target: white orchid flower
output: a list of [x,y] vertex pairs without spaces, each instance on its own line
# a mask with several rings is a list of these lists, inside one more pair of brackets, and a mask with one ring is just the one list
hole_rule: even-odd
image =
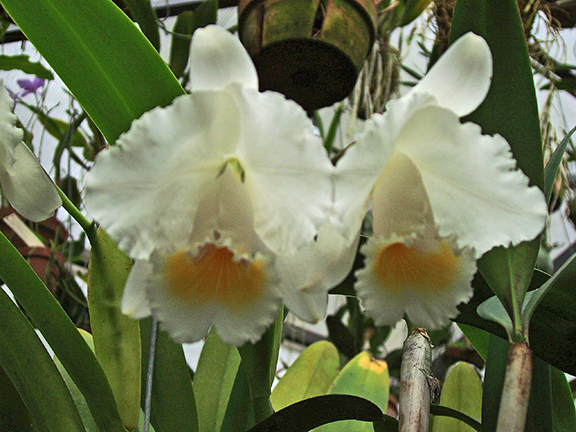
[[423,79],[405,96],[389,104],[384,115],[376,115],[365,124],[365,128],[337,165],[336,212],[341,215],[341,230],[348,239],[354,239],[371,202],[374,234],[360,250],[365,256],[365,268],[358,271],[356,289],[368,314],[374,318],[377,325],[392,325],[406,315],[416,325],[434,329],[442,327],[458,314],[457,305],[470,299],[472,292],[471,281],[476,269],[476,260],[493,247],[514,245],[533,238],[543,230],[547,215],[544,197],[539,188],[528,186],[528,178],[517,169],[508,144],[501,136],[482,135],[480,127],[471,123],[461,124],[460,118],[476,109],[484,99],[489,89],[492,71],[492,59],[486,41],[469,32],[453,44]]
[[52,216],[57,208],[62,205],[61,199],[53,183],[45,173],[39,162],[23,140],[23,131],[16,127],[17,116],[13,113],[14,101],[4,86],[3,80],[0,79],[0,185],[3,195],[19,214],[32,221],[42,221]]
[[299,280],[291,284],[292,266],[284,272],[286,261],[300,253],[313,241],[332,204],[332,166],[303,109],[279,93],[258,91],[258,79],[253,63],[238,40],[219,26],[210,26],[195,32],[191,50],[191,76],[192,94],[179,97],[167,108],[155,108],[138,119],[113,147],[99,155],[87,179],[86,206],[91,214],[136,262],[125,287],[122,307],[124,312],[138,319],[153,314],[177,342],[192,342],[203,338],[212,325],[225,342],[237,345],[257,340],[272,322],[283,299],[292,312],[305,319],[315,319],[324,313],[326,292],[312,295],[298,291]]

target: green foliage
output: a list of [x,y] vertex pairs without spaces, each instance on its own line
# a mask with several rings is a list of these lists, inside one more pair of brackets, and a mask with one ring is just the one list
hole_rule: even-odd
[[573,431],[576,424],[576,411],[574,402],[574,398],[571,391],[565,374],[561,371],[555,368],[551,368],[550,372],[552,405],[553,409],[552,413],[553,417],[553,432],[568,432]]
[[[476,419],[481,419],[482,395],[482,383],[478,374],[472,365],[464,362],[459,362],[452,367],[449,372],[442,388],[440,403],[443,406],[452,408]],[[474,429],[462,422],[453,418],[443,416],[434,418],[433,432],[472,432]]]
[[325,395],[304,400],[280,410],[252,428],[248,432],[280,431],[285,432],[306,432],[328,423],[351,419],[366,422],[381,422],[380,431],[394,430],[383,428],[396,421],[384,421],[382,412],[374,403],[359,397],[348,395]]
[[[473,31],[486,39],[492,51],[494,70],[491,88],[483,104],[465,120],[479,124],[485,134],[499,134],[506,138],[518,163],[518,167],[528,176],[532,184],[544,189],[541,139],[540,135],[538,109],[526,43],[516,0],[459,0],[456,5],[451,33],[451,42],[469,31]],[[505,249],[501,247],[494,249],[483,256],[478,265],[480,271],[492,289],[503,303],[513,322],[513,332],[510,337],[519,338],[523,337],[524,324],[521,318],[521,311],[523,300],[531,279],[539,248],[539,239]]]
[[216,0],[205,0],[198,8],[193,11],[184,11],[178,17],[174,26],[173,33],[169,64],[170,68],[176,77],[181,78],[189,61],[191,38],[195,30],[210,24],[215,24],[217,19],[218,3]]
[[92,352],[64,311],[23,257],[7,239],[4,235],[0,233],[0,277],[10,289],[33,323],[43,335],[85,398],[93,417],[100,429],[108,432],[125,431],[119,416],[115,400],[105,374]]
[[107,376],[113,391],[123,423],[130,430],[136,429],[140,413],[140,366],[141,362],[139,324],[121,312],[121,301],[125,283],[132,267],[131,259],[119,249],[105,231],[100,228],[92,242],[92,246],[88,278],[88,299],[91,324],[96,356]]
[[[2,5],[70,90],[109,142],[114,143],[120,134],[128,130],[132,121],[158,105],[165,106],[184,91],[164,61],[136,26],[109,0],[85,0],[80,2],[73,0],[2,0]],[[86,79],[87,72],[90,76],[89,85]]]
[[[191,372],[185,358],[181,345],[173,342],[165,331],[158,331],[157,335],[154,360],[155,364],[152,383],[151,422],[156,432],[171,432],[175,431],[198,432],[198,417],[191,377]],[[140,320],[140,327],[142,346],[142,384],[146,384],[146,372],[148,368],[148,359],[150,347],[152,319]],[[140,406],[144,407],[144,402],[142,398]],[[142,397],[146,393],[142,391]]]
[[576,130],[576,126],[567,133],[561,142],[557,146],[545,167],[544,176],[545,194],[546,200],[549,204],[551,199],[553,188],[558,170],[564,156],[564,154],[572,136]]
[[127,6],[134,20],[140,27],[143,33],[157,51],[160,51],[160,37],[156,14],[151,5],[150,0],[125,0]]
[[54,79],[53,73],[38,62],[31,62],[28,55],[14,55],[10,56],[6,55],[0,55],[0,70],[11,70],[18,69],[25,73],[34,75],[40,78],[50,80]]
[[306,348],[288,369],[276,386],[272,392],[271,399],[272,405],[276,411],[294,403],[308,398],[326,394],[332,385],[339,371],[340,360],[338,352],[335,346],[331,343],[327,341],[319,341]]
[[[366,351],[359,354],[348,363],[337,376],[328,394],[344,394],[358,396],[373,403],[385,413],[388,407],[389,391],[390,385],[388,367],[385,361],[375,359]],[[372,424],[350,420],[342,423],[331,423],[319,428],[317,432],[337,432],[342,430],[342,428],[350,432],[368,432],[372,430]]]
[[78,411],[64,382],[51,358],[26,318],[4,291],[0,288],[0,364],[6,374],[12,382],[29,411],[30,416],[36,428],[41,431],[83,431],[83,426]]
[[193,383],[198,413],[200,431],[219,431],[223,420],[237,374],[241,359],[236,347],[225,344],[214,331],[211,331],[205,341],[198,363]]

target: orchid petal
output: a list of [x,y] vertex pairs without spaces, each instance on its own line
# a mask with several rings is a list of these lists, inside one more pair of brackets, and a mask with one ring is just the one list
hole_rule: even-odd
[[42,221],[53,215],[56,209],[62,205],[61,199],[54,185],[47,175],[34,155],[22,140],[23,132],[15,126],[17,118],[12,112],[14,102],[0,79],[0,183],[3,195],[18,212],[26,218],[35,221]]
[[267,247],[275,254],[289,255],[313,240],[318,228],[326,217],[332,205],[332,184],[330,176],[333,171],[333,167],[322,145],[320,138],[314,134],[313,126],[303,110],[294,102],[286,100],[282,94],[271,92],[259,93],[253,89],[236,93],[243,126],[241,139],[235,154],[245,170],[245,185],[250,194],[254,208],[254,224],[256,232]]
[[271,267],[267,267],[267,281],[263,291],[258,297],[242,307],[233,309],[216,301],[205,303],[200,299],[190,298],[186,301],[174,295],[168,287],[165,279],[162,274],[162,265],[158,261],[159,257],[155,254],[152,258],[154,265],[154,270],[145,287],[154,316],[158,318],[164,328],[174,340],[180,343],[190,343],[200,340],[206,336],[212,325],[224,342],[238,346],[248,342],[256,342],[275,318],[281,302],[276,286],[276,278]]
[[[450,319],[458,315],[457,305],[470,299],[473,293],[471,281],[476,271],[475,259],[471,250],[457,251],[448,240],[435,238],[433,227],[428,227],[423,235],[411,235],[404,237],[393,235],[389,238],[381,237],[373,237],[360,249],[366,258],[366,267],[356,272],[357,280],[356,289],[367,314],[373,318],[376,325],[387,325],[392,326],[406,314],[413,324],[431,329],[439,329],[448,324]],[[381,254],[391,247],[392,251],[382,260]],[[394,248],[398,248],[399,252],[393,252]]]
[[145,287],[149,278],[150,278],[153,270],[152,264],[146,260],[136,260],[133,266],[125,285],[121,306],[122,313],[129,316],[134,319],[140,319],[145,318],[151,315],[151,311],[148,305],[148,301]]
[[373,229],[375,237],[398,235],[408,235],[424,226],[434,223],[427,194],[423,184],[421,176],[417,168],[408,157],[395,150],[389,162],[378,178],[372,194],[373,212]]
[[342,234],[352,242],[359,231],[369,205],[370,195],[378,178],[386,166],[393,152],[397,136],[412,114],[423,107],[434,104],[435,100],[433,96],[423,93],[414,93],[409,96],[389,103],[387,112],[382,115],[376,114],[366,122],[362,133],[358,134],[356,141],[347,149],[337,164],[335,175],[335,192],[334,205],[335,223]]
[[421,174],[441,236],[457,235],[459,247],[472,246],[479,256],[496,246],[508,246],[532,239],[544,228],[547,212],[544,196],[537,187],[528,187],[528,179],[516,166],[508,144],[501,136],[482,135],[480,127],[471,123],[461,124],[457,115],[445,108],[430,106],[417,111],[410,119],[409,125],[402,130],[398,138],[397,150],[408,156]]
[[328,298],[328,290],[340,283],[348,274],[352,267],[358,246],[359,236],[356,237],[357,241],[349,245],[346,239],[327,221],[320,227],[317,240],[310,243],[292,256],[278,256],[276,260],[276,267],[278,272],[282,277],[281,290],[284,302],[290,311],[303,320],[312,323],[317,323],[325,317]]
[[230,93],[205,91],[179,97],[168,107],[155,109],[145,114],[133,123],[131,129],[119,139],[118,145],[100,153],[94,166],[88,175],[86,205],[92,216],[102,224],[123,250],[135,259],[146,259],[154,249],[185,242],[193,231],[193,218],[207,183],[215,179],[226,162],[226,157],[237,143],[239,131],[239,120],[237,107]]
[[196,30],[192,39],[190,62],[190,78],[192,91],[221,89],[235,82],[245,88],[258,89],[258,76],[254,65],[247,52],[238,39],[229,32],[221,27],[213,25]]
[[471,113],[483,102],[491,85],[492,69],[492,59],[490,49],[484,39],[472,33],[468,33],[456,41],[440,58],[436,64],[430,69],[424,77],[409,93],[415,93],[422,92],[434,95],[440,105],[452,110],[461,117]]

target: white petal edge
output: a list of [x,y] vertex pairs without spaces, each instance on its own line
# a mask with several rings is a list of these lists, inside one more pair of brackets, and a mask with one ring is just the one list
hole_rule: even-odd
[[159,320],[163,329],[167,331],[172,339],[179,343],[191,343],[203,339],[207,334],[210,328],[214,328],[220,338],[226,343],[237,346],[242,345],[247,342],[256,343],[265,331],[274,321],[281,304],[281,300],[277,285],[277,279],[272,267],[267,267],[271,272],[267,274],[269,282],[261,296],[240,311],[232,312],[216,302],[198,304],[183,301],[171,295],[160,272],[161,266],[161,255],[154,253],[152,257],[154,267],[150,276],[147,280],[147,292],[152,315]]
[[134,263],[125,285],[121,306],[122,313],[134,319],[140,319],[145,318],[151,315],[151,311],[148,305],[147,293],[146,288],[148,279],[152,276],[153,267],[150,261],[138,260]]
[[414,325],[424,327],[430,330],[441,329],[460,313],[456,307],[461,303],[465,303],[472,297],[473,293],[471,282],[476,270],[476,261],[471,250],[461,250],[461,267],[457,279],[442,291],[434,290],[428,292],[420,287],[413,287],[407,286],[399,292],[394,292],[381,285],[375,278],[371,270],[377,253],[384,246],[399,242],[410,246],[415,238],[410,236],[404,237],[393,236],[387,239],[383,237],[378,238],[372,237],[360,250],[366,256],[365,267],[356,272],[357,280],[355,287],[367,315],[372,317],[377,325],[386,325],[393,326],[406,315]]
[[351,244],[337,231],[328,220],[320,228],[317,240],[310,243],[292,256],[277,256],[276,261],[277,272],[282,281],[280,288],[284,302],[290,311],[303,320],[310,323],[316,323],[325,318],[328,299],[328,291],[342,281],[350,272],[355,258],[359,239]]
[[195,31],[192,40],[190,59],[190,78],[192,91],[221,89],[232,83],[237,83],[246,88],[258,89],[258,79],[255,67],[249,55],[239,40],[224,28],[215,25],[211,25]]
[[431,94],[435,96],[439,104],[454,111],[461,117],[471,113],[483,102],[491,85],[492,71],[492,56],[487,43],[483,38],[472,33],[466,33],[451,45],[450,47],[417,85],[408,94],[422,92]]
[[242,117],[242,135],[235,154],[245,171],[245,186],[250,195],[254,210],[254,228],[261,240],[274,254],[290,255],[311,241],[332,207],[333,189],[331,176],[334,169],[310,120],[302,108],[279,93],[271,92],[260,93],[255,90],[245,89],[235,92]]
[[357,135],[355,143],[348,148],[337,164],[334,177],[335,188],[334,209],[334,224],[349,241],[354,241],[360,229],[364,217],[369,206],[370,195],[379,177],[387,165],[393,153],[397,136],[409,120],[412,114],[423,107],[435,104],[435,97],[424,93],[414,93],[409,96],[390,102],[384,114],[376,114],[365,123],[363,132]]
[[397,150],[407,155],[419,170],[431,204],[435,220],[441,236],[457,235],[459,247],[472,246],[479,256],[496,246],[510,246],[534,238],[543,230],[547,217],[547,208],[543,193],[536,187],[528,187],[529,180],[516,166],[516,162],[505,139],[498,135],[493,136],[483,135],[479,126],[472,123],[461,124],[455,113],[442,107],[427,106],[413,114],[407,127],[403,128],[397,140]]
[[34,155],[22,140],[23,132],[15,126],[17,117],[12,113],[14,103],[0,78],[0,142],[2,159],[0,163],[0,183],[3,195],[20,214],[31,221],[42,221],[52,216],[57,208],[63,204],[54,184],[44,171],[39,162]]
[[147,259],[155,248],[170,247],[186,242],[192,232],[194,216],[206,184],[216,179],[228,155],[236,146],[240,128],[237,106],[231,93],[227,91],[206,91],[178,97],[166,108],[155,108],[133,122],[129,131],[121,136],[116,145],[100,153],[86,180],[86,209],[107,231],[123,250],[136,259]]

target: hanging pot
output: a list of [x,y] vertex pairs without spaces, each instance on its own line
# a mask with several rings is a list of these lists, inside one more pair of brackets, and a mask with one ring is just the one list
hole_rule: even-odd
[[[40,245],[40,239],[54,246],[60,245],[67,241],[68,237],[68,232],[62,223],[54,216],[40,222],[33,222],[29,221],[17,213],[13,207],[2,207],[0,210],[0,229],[5,236],[18,248],[20,247]],[[26,226],[19,230],[13,224],[25,224]],[[36,237],[37,233],[41,238]]]
[[376,28],[377,12],[374,0],[239,0],[239,32],[240,38],[253,60],[259,75],[260,90],[275,90],[296,101],[309,112],[316,109],[333,104],[349,95],[374,41]]
[[64,268],[65,264],[64,258],[60,252],[54,251],[47,247],[21,247],[18,250],[27,261],[35,272],[45,284],[52,294],[55,294],[59,285],[60,269]]

